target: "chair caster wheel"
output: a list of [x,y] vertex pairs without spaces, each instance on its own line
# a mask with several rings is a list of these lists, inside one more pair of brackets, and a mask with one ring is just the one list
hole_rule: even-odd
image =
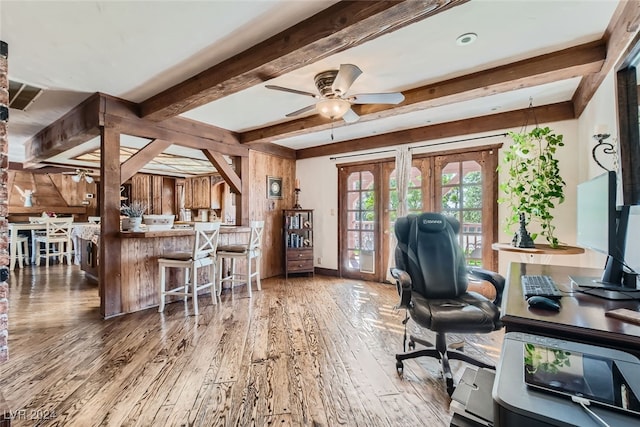
[[396,364],[396,369],[399,375],[402,376],[403,374],[403,367],[404,365],[402,361],[397,361]]
[[410,350],[415,350],[416,345],[415,341],[409,341],[408,346]]

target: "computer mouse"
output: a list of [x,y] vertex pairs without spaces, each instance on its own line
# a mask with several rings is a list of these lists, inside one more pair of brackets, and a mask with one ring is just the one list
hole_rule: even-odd
[[536,308],[550,310],[559,311],[561,306],[558,302],[550,298],[542,296],[532,296],[527,299],[528,306],[531,308]]

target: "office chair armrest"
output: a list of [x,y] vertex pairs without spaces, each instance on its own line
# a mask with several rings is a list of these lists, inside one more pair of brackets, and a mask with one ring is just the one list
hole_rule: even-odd
[[410,308],[411,304],[411,295],[412,283],[411,278],[406,271],[395,268],[391,268],[390,271],[391,275],[396,279],[397,290],[400,296],[400,302],[398,306],[400,308]]
[[496,297],[493,304],[500,307],[502,295],[505,285],[505,278],[499,274],[495,272],[477,267],[473,267],[469,269],[469,274],[479,279],[484,280],[492,284],[496,290]]

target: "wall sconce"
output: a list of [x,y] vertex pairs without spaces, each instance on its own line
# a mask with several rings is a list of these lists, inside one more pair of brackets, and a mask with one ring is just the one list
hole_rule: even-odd
[[606,125],[600,125],[595,127],[595,133],[593,137],[598,143],[593,147],[592,152],[592,156],[597,165],[606,171],[611,171],[604,166],[597,158],[597,150],[601,148],[604,154],[609,154],[614,155],[614,163],[617,170],[617,154],[616,149],[611,142],[603,142],[611,136]]

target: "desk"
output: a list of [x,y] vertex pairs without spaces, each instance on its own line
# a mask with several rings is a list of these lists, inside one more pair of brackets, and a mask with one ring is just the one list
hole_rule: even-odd
[[568,275],[601,276],[602,270],[572,267],[533,264],[511,263],[508,272],[501,311],[506,332],[525,332],[620,349],[640,356],[640,326],[605,316],[606,311],[617,308],[626,308],[640,312],[640,301],[612,301],[580,293],[565,296],[561,298],[562,309],[558,312],[529,308],[523,296],[520,276],[524,274],[541,274],[551,276],[562,291],[572,291]]

